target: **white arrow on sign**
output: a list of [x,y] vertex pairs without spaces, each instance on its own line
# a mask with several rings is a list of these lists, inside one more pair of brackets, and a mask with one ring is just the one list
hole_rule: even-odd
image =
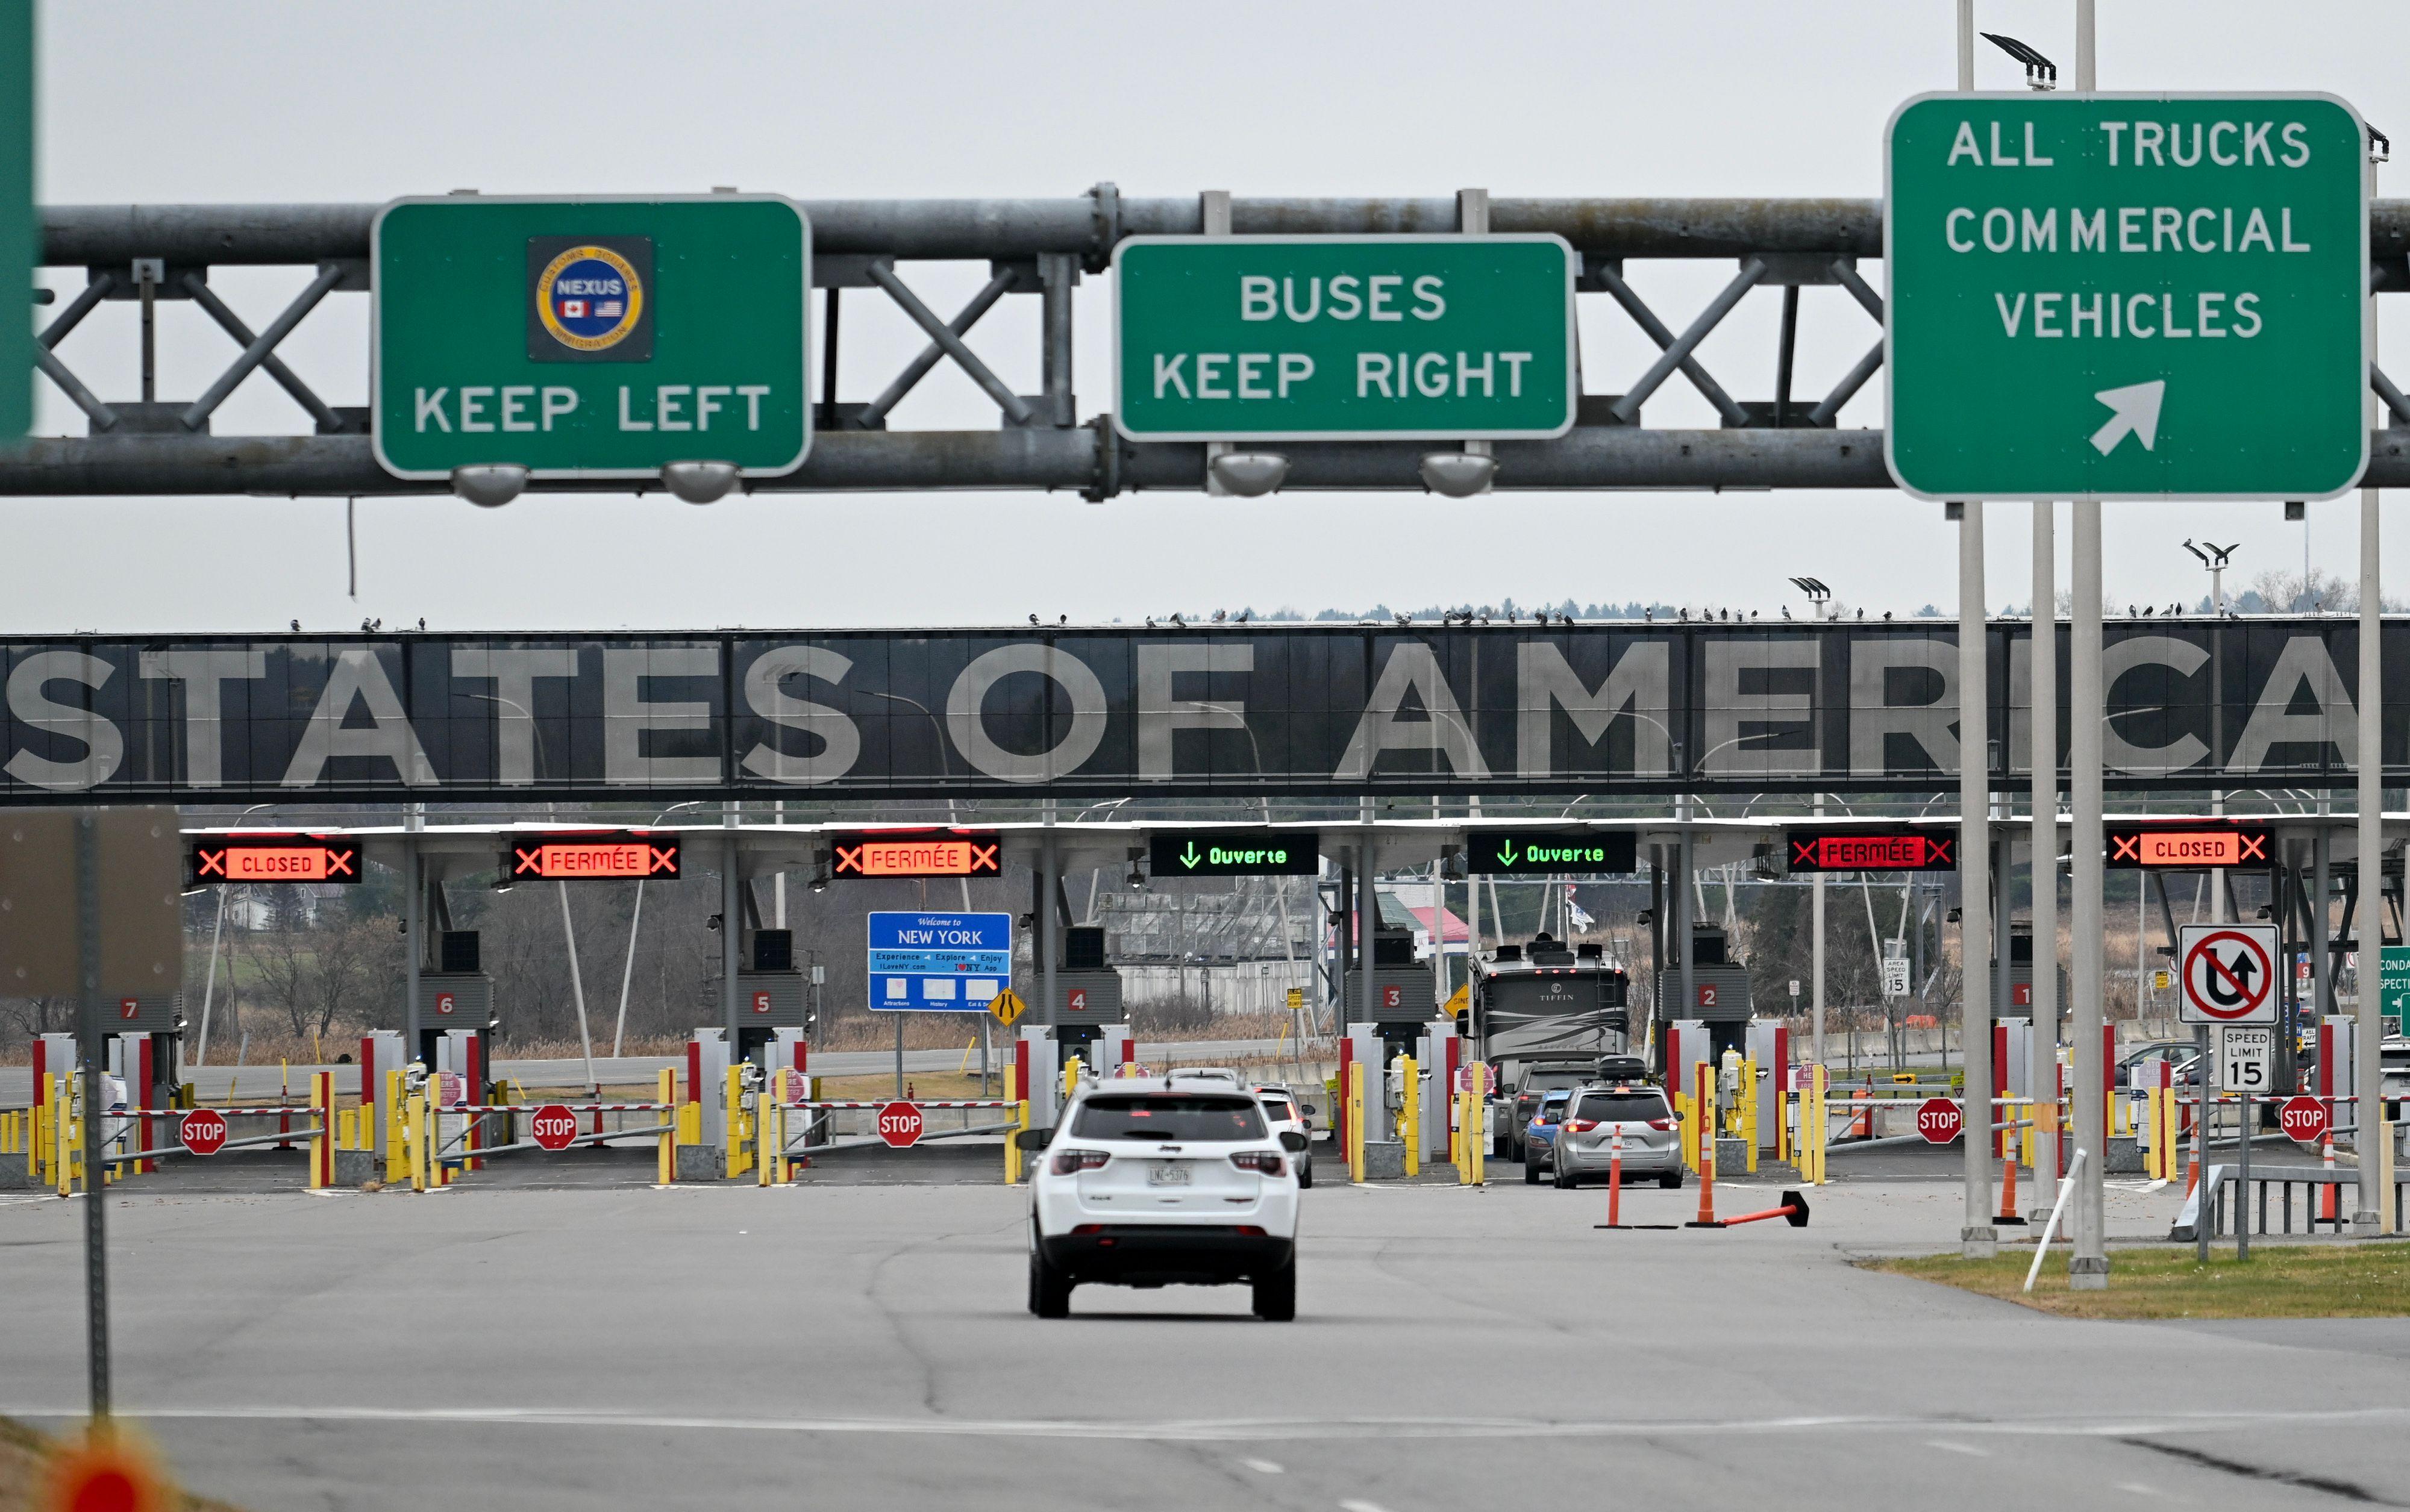
[[2163,379],[2096,392],[2095,399],[2110,406],[2114,412],[2111,419],[2091,436],[2091,443],[2103,457],[2111,453],[2127,434],[2132,433],[2145,451],[2153,450],[2166,385]]

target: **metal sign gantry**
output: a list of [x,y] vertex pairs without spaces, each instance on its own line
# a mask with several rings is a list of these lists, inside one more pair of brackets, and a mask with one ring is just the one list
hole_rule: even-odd
[[[1226,206],[1231,234],[1319,237],[1461,234],[1469,223],[1497,234],[1561,236],[1576,253],[1576,295],[1612,299],[1660,351],[1625,393],[1579,395],[1574,428],[1557,439],[1493,442],[1496,488],[1891,488],[1880,430],[1837,428],[1837,414],[1882,367],[1880,332],[1855,365],[1810,386],[1794,371],[1800,291],[1834,288],[1880,323],[1883,303],[1857,266],[1882,254],[1883,209],[1877,199],[1494,198],[1480,190],[1432,198],[1134,198],[1105,182],[1081,197],[1016,200],[799,200],[813,230],[812,284],[820,293],[819,373],[834,372],[831,349],[868,292],[927,335],[928,346],[874,397],[816,393],[814,448],[803,466],[782,476],[744,479],[747,490],[1063,489],[1100,501],[1129,490],[1204,488],[1208,443],[1129,441],[1106,414],[1081,413],[1072,380],[1075,287],[1130,237],[1202,234],[1210,205]],[[328,297],[368,293],[374,204],[290,205],[51,206],[43,211],[40,262],[86,273],[38,336],[38,366],[87,417],[86,436],[38,438],[0,461],[0,495],[367,495],[443,491],[442,479],[399,480],[376,462],[365,407],[336,407],[279,356],[279,346]],[[103,399],[75,375],[70,334],[105,300],[190,302],[224,332],[236,355],[196,397]],[[1285,488],[1425,488],[1426,442],[1282,442]],[[1761,284],[1781,290],[1780,335],[1757,397],[1738,398],[1701,364],[1699,344]],[[1040,393],[1018,394],[965,340],[985,314],[1009,294],[1040,301]],[[995,431],[890,429],[895,405],[940,365],[951,365],[997,405]],[[1677,330],[1639,296],[1625,275],[1632,261],[1720,262],[1735,269],[1720,291]],[[298,295],[257,329],[211,286],[212,269],[281,265],[312,270]],[[260,373],[292,397],[306,434],[215,436],[211,419],[232,392]],[[2370,214],[2371,286],[2378,293],[2410,289],[2410,200],[2374,200]],[[2410,400],[2374,369],[2370,379],[2397,425],[2372,437],[2367,484],[2410,485]],[[951,319],[929,308],[906,279],[913,263],[987,261],[989,282]],[[1715,408],[1716,429],[1649,429],[1642,406],[1678,378]],[[591,491],[596,483],[562,478],[530,487]]]

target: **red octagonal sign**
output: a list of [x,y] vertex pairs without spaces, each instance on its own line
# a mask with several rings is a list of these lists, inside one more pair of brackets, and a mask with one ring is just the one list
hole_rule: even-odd
[[911,1102],[897,1100],[886,1104],[879,1110],[877,1129],[879,1138],[892,1147],[904,1148],[916,1143],[922,1132],[923,1123],[921,1110]]
[[1950,1143],[1959,1138],[1963,1127],[1963,1115],[1958,1104],[1948,1098],[1937,1097],[1927,1099],[1919,1106],[1916,1117],[1917,1131],[1930,1143],[1938,1145]]
[[214,1155],[224,1148],[228,1139],[228,1126],[223,1115],[212,1109],[196,1109],[186,1113],[179,1122],[180,1138],[186,1149],[196,1156]]
[[2297,1096],[2285,1100],[2280,1109],[2280,1126],[2287,1136],[2299,1142],[2314,1142],[2324,1138],[2330,1127],[2330,1115],[2325,1104],[2315,1097]]
[[577,1133],[577,1122],[574,1114],[566,1105],[547,1104],[537,1109],[531,1116],[530,1124],[530,1134],[535,1142],[544,1150],[556,1152],[565,1150],[573,1142]]

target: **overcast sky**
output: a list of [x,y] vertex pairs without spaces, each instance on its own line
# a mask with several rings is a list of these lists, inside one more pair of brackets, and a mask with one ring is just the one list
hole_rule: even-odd
[[[1954,81],[1949,0],[1513,4],[1115,4],[1073,8],[960,4],[213,4],[43,5],[40,193],[51,203],[370,201],[470,186],[490,193],[695,192],[723,183],[803,196],[1070,196],[1109,178],[1128,194],[1440,195],[1473,184],[1503,196],[1879,196],[1883,123],[1901,98]],[[427,621],[435,629],[901,625],[1108,619],[1224,605],[1259,610],[1543,600],[1720,602],[1773,612],[1803,572],[1873,610],[1954,605],[1954,538],[1935,506],[1889,492],[1748,494],[1502,494],[1460,503],[1416,496],[1297,494],[1254,502],[1149,493],[1094,507],[1067,495],[773,495],[698,509],[660,497],[542,496],[490,513],[444,497],[361,502],[358,599],[347,597],[342,501],[1,500],[9,545],[0,630],[242,630]],[[2100,80],[2111,89],[2330,90],[2380,126],[2410,131],[2394,5],[2234,0],[2101,0]],[[2356,495],[2286,525],[2279,505],[2109,505],[2106,583],[2112,602],[2193,600],[2206,585],[2182,537],[2239,541],[2240,582],[2269,567],[2356,571]],[[366,402],[367,298],[333,296],[282,350],[331,403]],[[860,293],[849,298],[840,396],[867,399],[921,344],[898,310]],[[1820,394],[1879,333],[1840,290],[1806,291],[1798,392]],[[1770,397],[1778,295],[1754,293],[1701,352],[1739,398]],[[116,302],[85,323],[61,353],[106,399],[136,393],[134,307]],[[233,356],[233,346],[187,304],[163,314],[162,397],[190,398]],[[1655,350],[1603,297],[1582,298],[1587,386],[1619,393]],[[2072,0],[1980,0],[1978,25],[2024,38],[2073,72]],[[1009,299],[972,342],[1023,393],[1038,387],[1034,299]],[[897,427],[991,428],[994,407],[948,367],[898,410]],[[1727,264],[1633,265],[1633,283],[1677,328],[1731,273]],[[1990,605],[2026,603],[2029,562],[2025,506],[1992,506]],[[1079,389],[1083,416],[1107,407],[1109,279],[1082,286]],[[216,415],[219,435],[305,430],[306,417],[257,374]],[[307,279],[306,269],[214,273],[212,282],[256,328]],[[907,265],[907,279],[949,311],[985,277],[980,265]],[[1677,381],[1648,405],[1651,425],[1713,425],[1713,412]],[[80,434],[82,418],[43,383],[37,430]],[[2395,527],[2385,548],[2388,586],[2410,584],[2410,528]],[[1986,45],[1977,60],[1982,88],[2016,88],[2018,69]],[[1844,425],[1880,424],[1879,381],[1844,411]],[[2386,343],[2410,353],[2410,325],[2388,317]]]

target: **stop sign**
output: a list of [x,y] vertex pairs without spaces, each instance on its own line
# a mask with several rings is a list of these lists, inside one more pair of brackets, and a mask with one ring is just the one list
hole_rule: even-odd
[[179,1122],[181,1141],[190,1153],[198,1156],[208,1156],[219,1153],[228,1139],[228,1126],[222,1114],[211,1109],[196,1109],[186,1113]]
[[1957,1104],[1951,1099],[1936,1097],[1927,1099],[1919,1106],[1916,1117],[1917,1131],[1930,1143],[1938,1145],[1950,1143],[1960,1136],[1963,1127],[1963,1114]]
[[577,1133],[577,1119],[568,1107],[559,1104],[546,1104],[537,1109],[531,1116],[530,1126],[531,1137],[540,1147],[554,1152],[565,1150],[573,1143]]
[[2280,1108],[2280,1127],[2288,1137],[2299,1142],[2313,1142],[2322,1139],[2329,1131],[2330,1124],[2329,1110],[2319,1099],[2307,1096],[2296,1096],[2285,1101]]
[[922,1117],[920,1109],[908,1101],[896,1100],[886,1104],[879,1110],[877,1129],[879,1138],[892,1147],[904,1148],[916,1143],[922,1132]]

